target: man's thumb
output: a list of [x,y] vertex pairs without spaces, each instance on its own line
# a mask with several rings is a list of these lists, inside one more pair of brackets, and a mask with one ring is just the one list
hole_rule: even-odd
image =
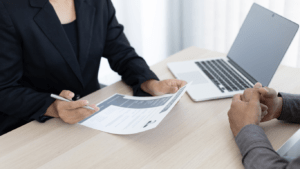
[[258,90],[260,94],[264,97],[268,98],[269,97],[273,97],[277,95],[276,91],[272,89],[266,87],[262,87],[264,88],[261,88]]
[[255,104],[260,103],[260,93],[256,91],[257,92],[253,92],[251,98],[250,99],[250,103],[254,104],[253,103]]

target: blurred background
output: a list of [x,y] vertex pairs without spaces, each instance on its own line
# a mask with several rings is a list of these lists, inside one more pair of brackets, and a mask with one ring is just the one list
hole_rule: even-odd
[[[131,44],[139,55],[143,57],[150,66],[155,64],[175,53],[190,46],[194,46],[224,53],[228,52],[238,32],[241,25],[253,3],[259,4],[299,24],[300,22],[300,0],[112,0],[116,10],[117,19],[125,28],[125,33]],[[294,67],[300,67],[300,53],[299,32],[298,32],[282,62],[282,64]],[[113,84],[121,79],[119,75],[111,70],[106,59],[102,58],[100,70],[98,78],[100,83],[107,85]]]

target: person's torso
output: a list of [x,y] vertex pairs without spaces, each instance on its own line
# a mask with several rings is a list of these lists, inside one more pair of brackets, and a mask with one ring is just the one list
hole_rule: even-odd
[[100,61],[105,45],[107,27],[109,20],[107,14],[107,5],[105,0],[75,0],[78,31],[78,59],[75,53],[66,33],[64,31],[63,27],[59,21],[53,8],[48,1],[43,4],[43,6],[34,4],[39,0],[14,0],[8,3],[2,0],[8,11],[18,35],[22,43],[21,45],[23,53],[23,76],[21,82],[23,86],[32,88],[37,91],[41,92],[54,93],[58,94],[63,90],[70,90],[82,96],[86,95],[98,89],[99,89],[98,76]]

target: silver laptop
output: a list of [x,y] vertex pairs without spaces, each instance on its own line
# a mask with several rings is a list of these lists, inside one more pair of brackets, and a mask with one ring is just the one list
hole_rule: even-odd
[[282,147],[277,150],[277,153],[282,157],[288,160],[289,161],[291,161],[298,157],[300,157],[300,130],[298,130]]
[[238,93],[242,93],[244,89],[252,87],[256,82],[260,82],[264,86],[268,86],[279,65],[295,35],[298,29],[299,25],[263,7],[257,4],[253,4],[229,52],[226,57],[214,58],[189,61],[167,63],[168,67],[177,79],[181,79],[189,82],[194,81],[187,91],[190,97],[195,101],[200,101],[231,97]]

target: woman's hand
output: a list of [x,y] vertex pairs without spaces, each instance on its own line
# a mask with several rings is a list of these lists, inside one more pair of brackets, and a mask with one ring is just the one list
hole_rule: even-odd
[[152,95],[153,96],[158,96],[171,93],[175,93],[182,87],[188,83],[186,82],[181,80],[173,79],[170,79],[161,81],[153,80],[149,80],[143,83],[142,82],[141,89],[144,91]]
[[[60,118],[65,122],[70,124],[74,124],[79,122],[83,120],[98,111],[99,111],[99,108],[94,105],[90,105],[91,107],[95,109],[96,110],[91,110],[83,108],[81,107],[88,105],[88,101],[86,100],[82,100],[71,102],[56,100],[54,103],[49,106],[45,115],[47,116]],[[75,94],[70,91],[64,90],[60,93],[60,96],[71,100],[74,96],[74,95]]]

